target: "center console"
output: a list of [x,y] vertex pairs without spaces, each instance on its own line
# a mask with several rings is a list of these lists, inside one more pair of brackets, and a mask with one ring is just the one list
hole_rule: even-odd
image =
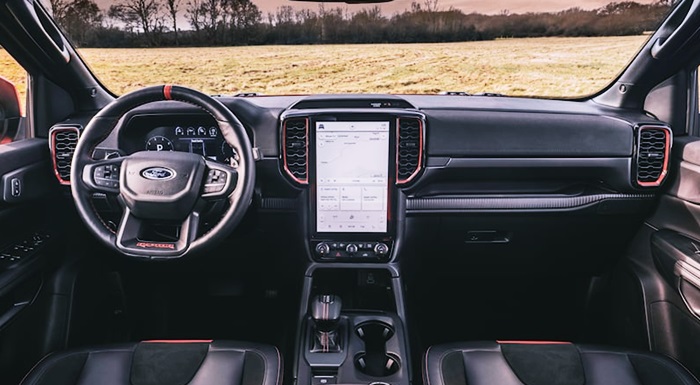
[[411,380],[402,288],[396,260],[401,242],[403,219],[402,191],[422,170],[425,117],[414,109],[338,109],[289,109],[282,116],[281,134],[283,170],[294,184],[303,191],[303,204],[300,213],[300,221],[307,247],[309,264],[305,278],[300,311],[295,362],[296,382],[300,385],[351,384],[376,384],[409,385]]
[[285,171],[295,183],[308,191],[306,235],[311,258],[318,262],[390,262],[394,254],[402,215],[399,209],[399,189],[409,183],[422,169],[425,116],[417,112],[408,110],[388,110],[380,113],[373,110],[290,110],[284,114],[282,128],[282,159]]
[[313,259],[318,261],[343,262],[363,261],[374,262],[385,262],[390,259],[395,237],[396,213],[395,180],[396,163],[389,160],[396,158],[396,137],[393,133],[397,125],[391,116],[334,114],[313,116],[310,120],[310,169],[309,236]]
[[305,291],[308,295],[307,309],[301,313],[301,325],[297,342],[296,373],[297,384],[323,385],[328,384],[374,384],[411,385],[411,367],[404,321],[397,310],[402,307],[397,280],[387,269],[343,269],[321,268],[312,272],[308,280],[309,284]]

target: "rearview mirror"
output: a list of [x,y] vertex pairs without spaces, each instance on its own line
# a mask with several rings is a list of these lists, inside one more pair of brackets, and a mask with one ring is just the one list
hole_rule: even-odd
[[338,3],[355,4],[366,4],[381,3],[385,3],[393,1],[394,0],[289,0],[298,2],[302,1],[311,2]]

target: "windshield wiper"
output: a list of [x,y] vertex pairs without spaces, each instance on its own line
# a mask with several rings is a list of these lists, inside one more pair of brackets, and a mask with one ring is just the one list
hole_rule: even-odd
[[496,97],[507,97],[507,95],[502,94],[498,93],[486,92],[471,94],[466,92],[460,91],[443,91],[438,93],[439,95],[458,96],[475,96]]
[[498,93],[485,92],[481,93],[478,93],[471,96],[478,96],[495,97],[507,97],[507,95],[502,94]]
[[255,97],[264,95],[262,93],[252,92],[242,92],[244,93],[239,93],[234,95],[234,97]]

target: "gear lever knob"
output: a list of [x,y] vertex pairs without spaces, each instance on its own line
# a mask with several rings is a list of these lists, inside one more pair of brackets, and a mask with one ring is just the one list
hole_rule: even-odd
[[310,314],[315,323],[317,330],[327,332],[336,329],[340,318],[342,307],[342,301],[340,297],[335,295],[318,295],[313,298],[310,307]]

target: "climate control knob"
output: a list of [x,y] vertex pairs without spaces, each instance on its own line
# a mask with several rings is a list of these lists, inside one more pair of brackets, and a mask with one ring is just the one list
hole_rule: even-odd
[[346,248],[346,252],[351,255],[356,253],[358,250],[358,246],[355,244],[348,244]]
[[317,244],[315,251],[318,256],[323,257],[329,255],[331,250],[329,245],[326,243],[320,242],[322,243]]
[[389,252],[389,248],[386,244],[382,243],[377,243],[374,248],[374,253],[378,256],[384,256],[388,254]]

